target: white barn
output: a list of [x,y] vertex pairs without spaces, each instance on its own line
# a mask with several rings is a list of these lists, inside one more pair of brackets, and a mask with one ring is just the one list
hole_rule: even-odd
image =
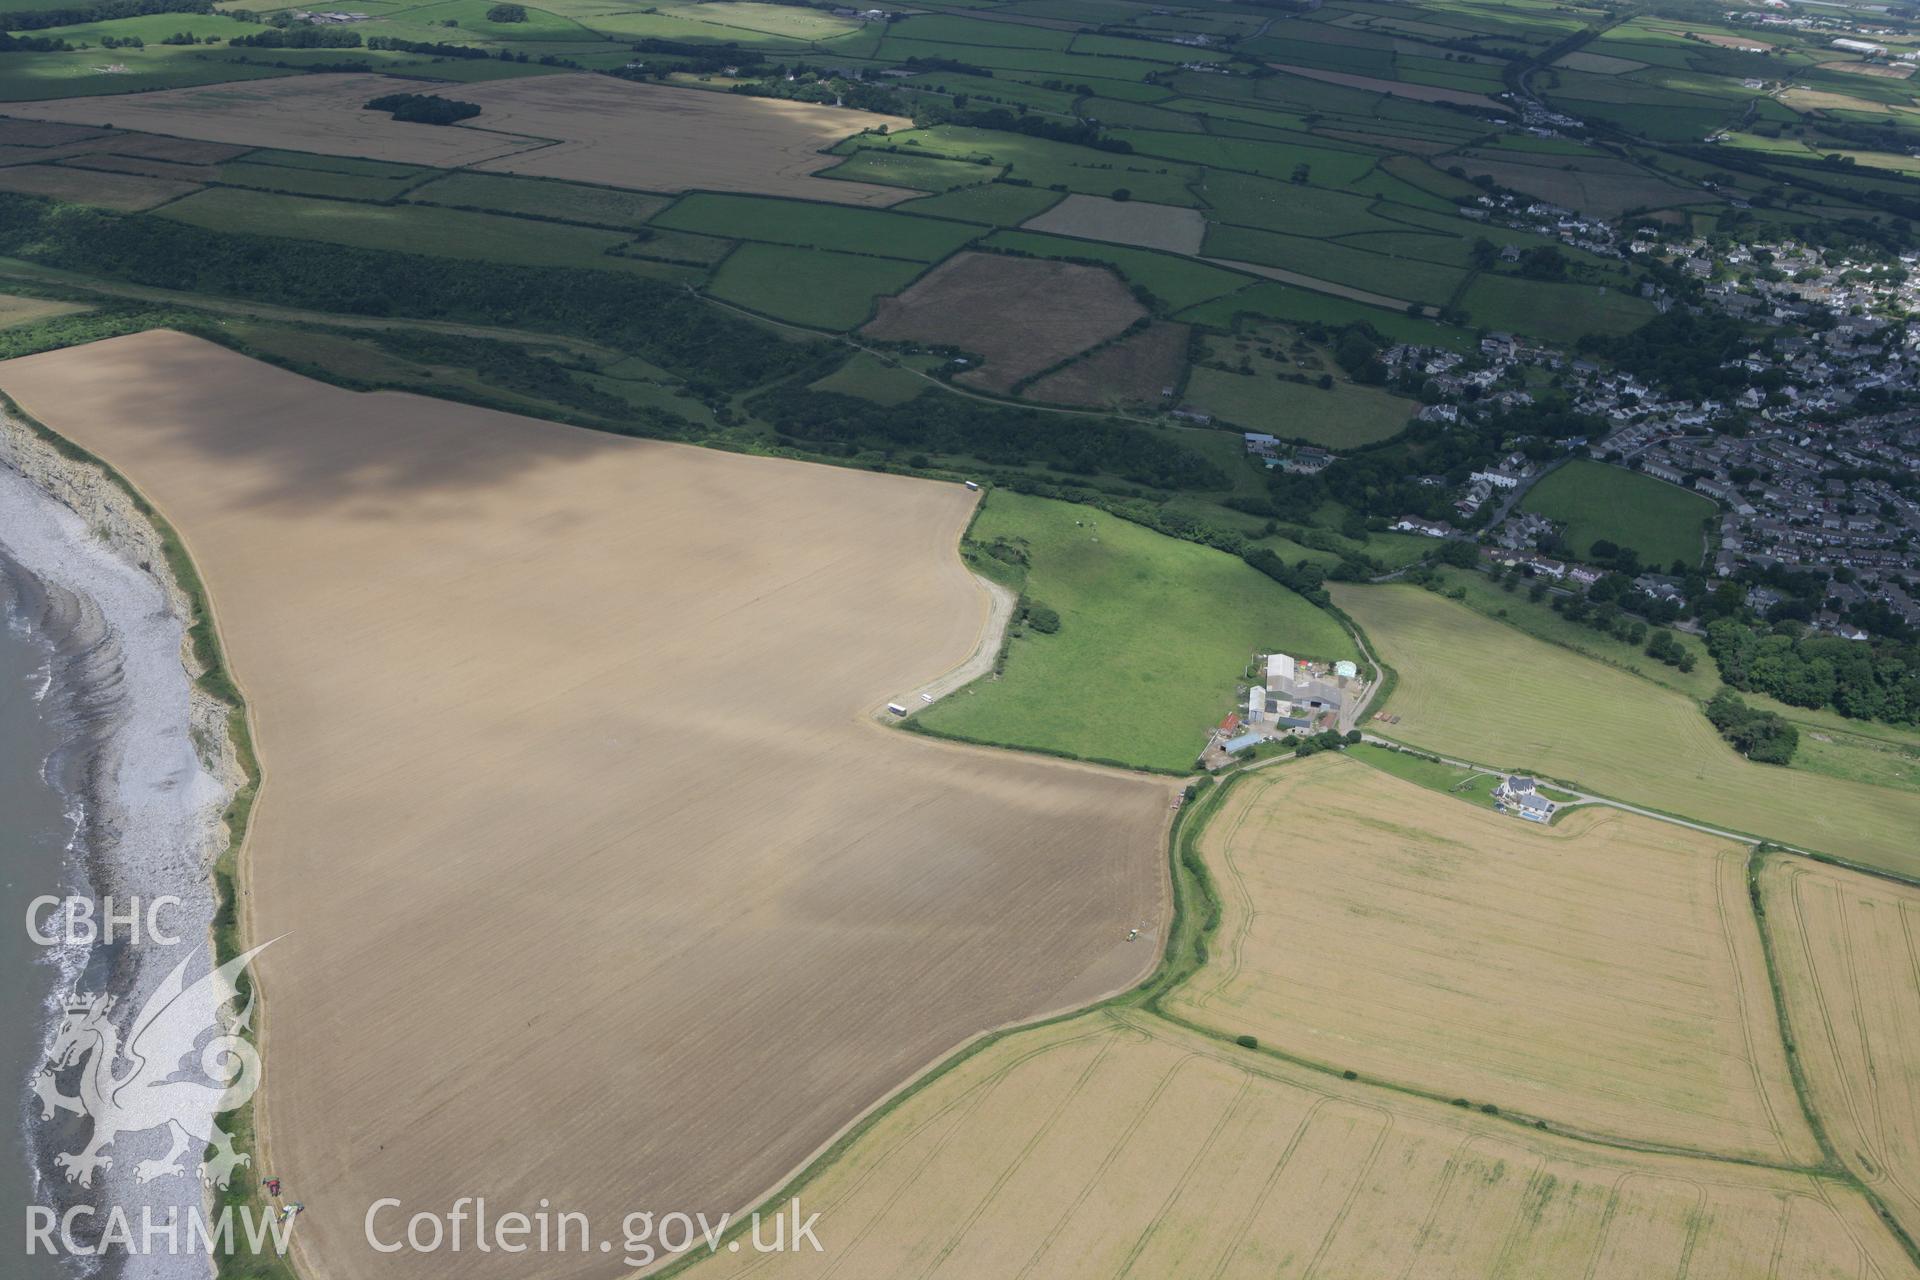
[[1268,656],[1266,662],[1266,678],[1270,686],[1293,684],[1296,678],[1295,661],[1290,655],[1276,653]]
[[1256,685],[1249,689],[1247,707],[1247,722],[1252,723],[1260,722],[1264,719],[1266,711],[1266,688]]

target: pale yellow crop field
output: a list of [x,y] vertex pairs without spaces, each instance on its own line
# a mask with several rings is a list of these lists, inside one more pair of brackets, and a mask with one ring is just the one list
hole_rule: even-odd
[[441,94],[482,107],[471,126],[421,127],[363,109],[368,99],[419,84],[371,74],[316,74],[152,92],[8,104],[8,114],[36,120],[135,128],[176,137],[451,168],[470,167],[665,192],[698,189],[800,196],[830,202],[888,205],[918,194],[905,189],[815,178],[814,174],[841,161],[822,151],[842,139],[871,127],[911,128],[910,120],[819,105],[636,83],[582,72],[446,86]]
[[1920,1234],[1920,946],[1920,889],[1796,858],[1776,855],[1764,864],[1760,886],[1793,1035],[1814,1107],[1843,1161],[1884,1200],[1909,1234]]
[[1383,709],[1401,718],[1391,726],[1370,721],[1366,728],[1429,750],[1497,767],[1536,771],[1623,801],[1912,875],[1920,874],[1920,794],[1746,761],[1722,740],[1697,705],[1681,694],[1534,638],[1417,587],[1335,585],[1335,601],[1366,630],[1379,657],[1398,671],[1400,679]]
[[805,1211],[818,1213],[822,1253],[721,1253],[690,1268],[691,1280],[744,1276],[765,1280],[896,1280],[902,1277],[1045,1277],[1049,1280],[1157,1280],[1162,1277],[1489,1280],[1659,1280],[1664,1277],[1890,1280],[1917,1272],[1860,1194],[1836,1180],[1678,1156],[1644,1154],[1559,1138],[1508,1121],[1357,1084],[1239,1049],[1147,1015],[1100,1012],[1008,1037],[963,1062],[888,1113],[798,1190]]
[[1201,847],[1224,901],[1210,963],[1167,1001],[1169,1010],[1229,1036],[1251,1033],[1266,1045],[1322,1064],[1606,1136],[1795,1165],[1817,1165],[1820,1151],[1798,1108],[1771,1000],[1760,938],[1746,906],[1745,846],[1611,810],[1577,812],[1546,829],[1455,800],[1334,754],[1264,772],[1242,782],[1204,832]]
[[1134,982],[1154,964],[1166,916],[1169,781],[889,734],[871,711],[969,656],[986,621],[987,599],[956,554],[976,497],[958,486],[615,437],[425,398],[330,388],[180,334],[152,332],[0,364],[0,386],[29,413],[125,473],[179,531],[204,576],[235,675],[249,700],[266,775],[248,840],[245,910],[254,937],[285,936],[262,957],[266,1083],[257,1100],[269,1169],[309,1208],[294,1239],[308,1277],[606,1277],[602,1254],[439,1258],[374,1254],[361,1224],[377,1197],[443,1211],[461,1196],[485,1196],[495,1215],[549,1201],[605,1227],[633,1210],[733,1212],[774,1186],[879,1098],[983,1029],[1078,1005]]

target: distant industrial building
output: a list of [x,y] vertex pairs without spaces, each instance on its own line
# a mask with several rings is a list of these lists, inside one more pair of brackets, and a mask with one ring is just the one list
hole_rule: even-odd
[[1886,56],[1887,50],[1885,46],[1865,41],[1839,37],[1830,43],[1833,48],[1870,56]]

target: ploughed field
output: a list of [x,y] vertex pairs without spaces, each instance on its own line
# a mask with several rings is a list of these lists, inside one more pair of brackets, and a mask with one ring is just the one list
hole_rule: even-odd
[[[380,1196],[443,1213],[459,1196],[485,1196],[495,1213],[549,1201],[610,1225],[632,1210],[738,1211],[912,1074],[981,1029],[1082,1003],[1135,981],[1156,962],[1168,904],[1163,837],[1172,789],[1164,781],[890,735],[870,722],[881,701],[962,661],[977,642],[987,602],[955,554],[975,497],[958,487],[601,435],[446,402],[330,388],[179,334],[157,331],[0,364],[0,387],[32,415],[125,473],[178,529],[205,578],[234,673],[250,702],[265,774],[248,842],[245,911],[253,937],[286,936],[261,958],[268,1081],[257,1102],[271,1166],[311,1205],[296,1239],[311,1272],[334,1279],[421,1275],[419,1258],[370,1252],[361,1218]],[[467,1254],[462,1277],[608,1275],[602,1254]]]
[[839,161],[822,150],[871,126],[910,126],[906,119],[790,101],[684,91],[587,74],[566,74],[458,85],[445,94],[482,107],[472,126],[428,127],[395,121],[387,113],[364,110],[367,100],[395,91],[393,78],[367,74],[317,74],[290,78],[122,95],[12,104],[8,114],[44,121],[141,128],[160,134],[253,147],[270,147],[446,168],[472,168],[656,191],[698,189],[791,195],[832,202],[887,205],[910,197],[913,191],[812,176]]

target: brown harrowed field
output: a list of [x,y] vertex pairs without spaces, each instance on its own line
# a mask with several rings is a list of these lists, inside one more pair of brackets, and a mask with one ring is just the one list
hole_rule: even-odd
[[1003,393],[1020,381],[1119,333],[1146,312],[1115,274],[1092,266],[968,251],[950,258],[895,297],[880,299],[876,316],[861,332],[873,338],[950,345],[984,359],[983,366],[959,375],[955,381]]
[[813,174],[841,160],[822,151],[845,137],[873,127],[911,128],[909,120],[825,106],[634,83],[586,72],[443,86],[440,93],[483,107],[472,126],[429,128],[394,121],[385,113],[364,110],[365,101],[397,89],[418,90],[418,83],[370,74],[318,74],[143,93],[7,104],[7,114],[33,120],[97,126],[108,123],[181,138],[452,168],[468,167],[657,191],[701,189],[801,196],[831,202],[886,205],[916,194],[906,189],[814,178]]
[[621,1273],[617,1253],[376,1255],[362,1221],[378,1197],[443,1214],[461,1196],[485,1196],[494,1215],[551,1201],[609,1231],[630,1211],[737,1211],[774,1186],[868,1107],[981,1029],[1084,1003],[1136,981],[1156,963],[1169,909],[1165,843],[1169,781],[927,741],[876,726],[875,709],[969,656],[988,604],[956,553],[976,497],[957,486],[613,437],[430,399],[336,390],[177,333],[152,332],[0,364],[0,385],[23,409],[125,474],[178,530],[204,577],[235,676],[249,700],[265,774],[245,852],[245,920],[253,938],[285,937],[261,958],[267,1083],[255,1103],[270,1168],[308,1207],[294,1240],[306,1277],[602,1277]]
[[1816,1166],[1821,1153],[1797,1103],[1771,1000],[1760,935],[1746,907],[1746,846],[1612,809],[1574,811],[1548,829],[1441,795],[1354,761],[1329,754],[1243,782],[1201,841],[1225,907],[1214,957],[1169,1004],[1180,1015],[1226,1034],[1255,1034],[1263,1044],[1328,1065],[1607,1137],[1796,1166]]
[[136,211],[149,208],[197,190],[195,183],[120,172],[32,164],[0,167],[0,191],[38,196],[63,201],[91,204],[122,211]]
[[1028,399],[1099,407],[1134,402],[1162,404],[1161,391],[1178,385],[1187,361],[1189,326],[1155,321],[1143,330],[1100,349],[1031,384],[1022,392]]

